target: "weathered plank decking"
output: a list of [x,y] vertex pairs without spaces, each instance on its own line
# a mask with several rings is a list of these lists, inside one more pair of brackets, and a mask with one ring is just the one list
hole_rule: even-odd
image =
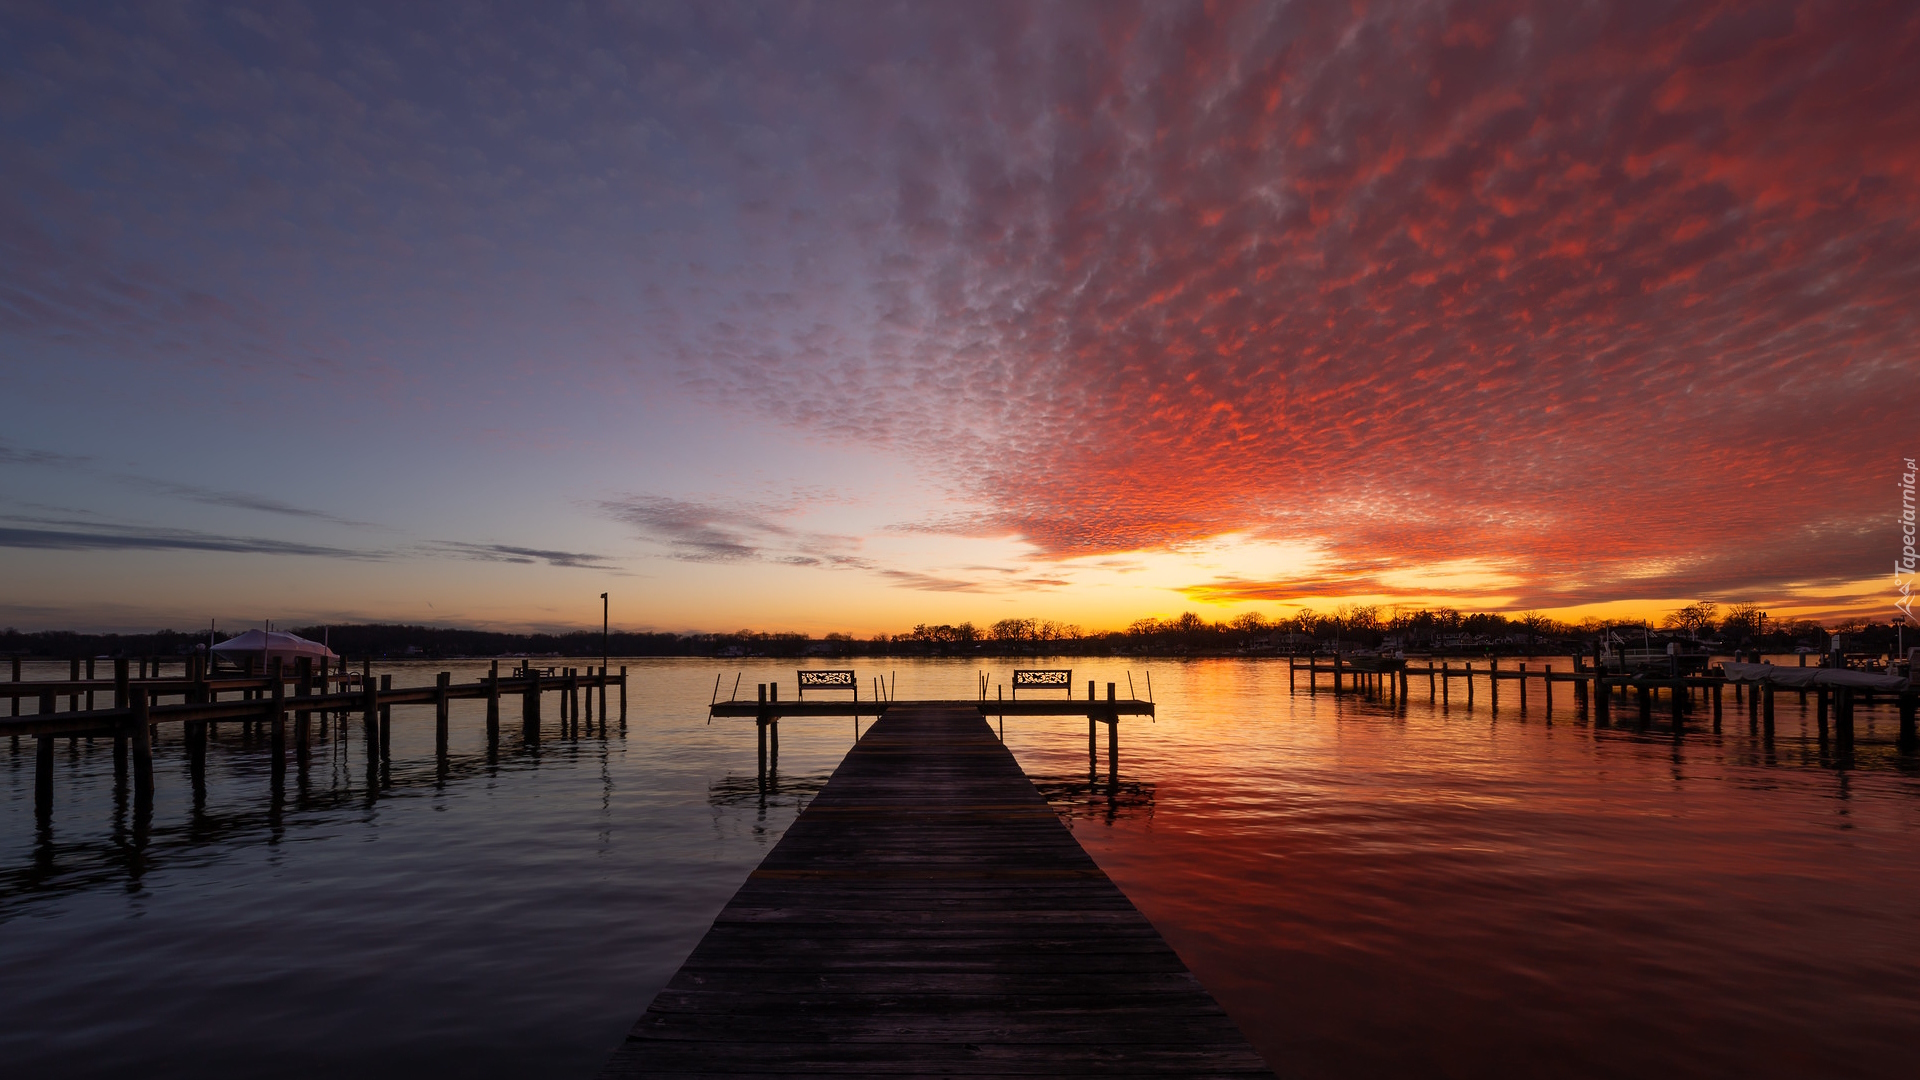
[[712,928],[606,1064],[602,1076],[825,1074],[954,1075],[1273,1076],[1230,1020],[1147,921],[1083,850],[974,709],[897,709],[875,723],[714,922]]

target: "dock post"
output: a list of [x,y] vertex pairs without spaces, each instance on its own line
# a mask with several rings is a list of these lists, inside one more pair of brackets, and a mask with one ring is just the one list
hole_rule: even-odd
[[1720,732],[1723,708],[1723,692],[1724,680],[1713,682],[1710,690],[1714,731]]
[[769,752],[769,769],[777,774],[779,745],[778,724],[779,717],[777,708],[778,700],[777,682],[768,683],[768,701],[773,707],[769,714],[768,732]]
[[[1684,681],[1677,678],[1669,684],[1671,715],[1671,719],[1676,736],[1682,731],[1686,691]],[[1771,695],[1769,694],[1768,704],[1771,705]],[[1771,715],[1769,711],[1769,724],[1771,721]]]
[[[35,736],[36,761],[35,768],[35,802],[36,816],[43,826],[50,820],[52,808],[54,757],[54,735],[42,733]],[[46,698],[42,698],[42,705],[46,704]]]
[[566,705],[572,736],[577,739],[581,734],[581,723],[580,680],[577,668],[569,668],[567,674]]
[[1550,718],[1553,710],[1553,677],[1552,664],[1543,665],[1543,672],[1545,709]]
[[1289,692],[1291,696],[1295,691],[1295,678],[1296,662],[1293,655],[1290,652],[1288,656],[1289,684]]
[[540,675],[529,662],[524,665],[525,683],[523,690],[522,713],[523,737],[529,742],[538,742],[541,722]]
[[1342,656],[1337,650],[1333,658],[1333,689],[1336,696],[1340,696],[1343,692],[1342,685],[1343,667]]
[[757,686],[759,706],[756,717],[757,745],[757,774],[763,793],[766,779],[767,767],[767,686],[763,683]]
[[[1440,690],[1440,700],[1443,705],[1449,704],[1450,698],[1450,664],[1443,661],[1441,665]],[[1429,666],[1430,692],[1432,688],[1432,668],[1430,660]]]
[[448,754],[449,703],[450,672],[442,671],[436,675],[435,696],[436,720],[436,756],[443,760]]
[[1497,711],[1499,707],[1498,694],[1498,682],[1499,674],[1497,657],[1490,657],[1488,673],[1490,689],[1489,693],[1491,710]]
[[1774,685],[1770,682],[1763,685],[1763,723],[1766,730],[1771,733],[1774,726]]
[[1754,690],[1745,694],[1749,721],[1750,733],[1757,732],[1759,712],[1759,688],[1757,683]]
[[1463,665],[1467,694],[1467,707],[1471,710],[1474,700],[1473,663],[1467,660]]
[[607,708],[608,704],[607,685],[607,678],[609,671],[609,666],[603,662],[600,669],[599,696],[599,714],[602,737],[606,735]]
[[1310,654],[1308,658],[1309,686],[1309,692],[1310,696],[1317,695],[1317,660]]
[[486,725],[487,742],[490,748],[497,747],[499,735],[499,686],[498,659],[491,662],[488,679]]
[[149,699],[145,688],[134,687],[129,689],[129,707],[131,712],[133,772],[136,803],[151,803],[154,789]]
[[627,690],[628,668],[624,664],[620,670],[619,715],[623,731],[627,718]]
[[1839,687],[1838,709],[1835,727],[1836,743],[1841,751],[1851,751],[1854,737],[1854,715],[1855,696],[1853,688],[1849,687]]
[[1606,677],[1601,670],[1597,669],[1591,686],[1594,722],[1601,726],[1609,725],[1611,699],[1605,681]]
[[[392,720],[392,706],[388,704],[381,704],[379,712],[378,751],[380,759],[390,759],[390,751]],[[379,681],[379,689],[384,692],[392,689],[392,674],[382,674]]]
[[[1097,769],[1097,724],[1095,712],[1090,707],[1088,719],[1089,770],[1092,775]],[[1091,704],[1097,699],[1095,681],[1089,680],[1088,685],[1089,695],[1088,699]]]
[[[298,709],[294,724],[296,756],[303,763],[307,760],[310,740],[311,710]],[[313,658],[304,656],[297,659],[296,668],[297,673],[296,696],[302,698],[312,696],[314,689]]]
[[367,670],[363,669],[362,687],[363,703],[363,729],[369,760],[373,759],[377,752],[378,738],[379,690],[378,683],[367,674]]
[[[1119,719],[1117,708],[1111,708],[1108,716],[1109,734],[1108,747],[1109,769],[1109,784],[1117,784],[1118,776],[1118,754],[1117,735]],[[1110,704],[1116,701],[1116,684],[1110,681],[1107,685],[1107,699]]]
[[1916,711],[1920,704],[1920,699],[1913,690],[1900,693],[1898,700],[1899,712],[1899,732],[1897,740],[1897,748],[1903,753],[1912,753],[1920,744],[1920,734],[1916,734]]
[[270,669],[271,691],[271,700],[268,717],[273,772],[276,786],[285,767],[285,684],[282,658],[275,657]]
[[1651,688],[1644,682],[1637,682],[1639,713],[1639,723],[1643,727],[1650,723],[1651,715]]
[[1828,738],[1829,730],[1829,707],[1830,693],[1827,687],[1817,687],[1816,692],[1816,718],[1818,738],[1823,742]]
[[1519,711],[1524,714],[1527,710],[1527,665],[1524,661],[1518,664],[1519,675],[1518,679],[1519,691]]

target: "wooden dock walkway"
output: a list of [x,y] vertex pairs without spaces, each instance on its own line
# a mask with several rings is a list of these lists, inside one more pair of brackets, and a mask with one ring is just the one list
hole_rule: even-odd
[[1153,927],[1076,842],[969,701],[949,707],[892,708],[860,739],[826,785],[719,915],[709,932],[608,1061],[602,1076],[933,1075],[1272,1077],[1272,1073]]

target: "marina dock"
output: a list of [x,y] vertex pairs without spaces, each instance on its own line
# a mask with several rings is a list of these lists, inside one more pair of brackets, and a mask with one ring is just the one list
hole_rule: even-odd
[[[389,675],[374,679],[369,658],[358,672],[319,669],[304,658],[289,671],[276,664],[268,675],[215,676],[200,657],[188,658],[180,678],[163,677],[158,662],[141,661],[137,678],[126,658],[115,660],[112,679],[83,678],[80,660],[72,661],[70,679],[23,681],[16,657],[11,680],[0,682],[0,697],[9,700],[11,716],[0,717],[0,729],[17,749],[21,737],[35,738],[35,805],[43,825],[52,811],[55,739],[112,738],[116,785],[125,787],[130,774],[137,805],[151,806],[154,793],[153,749],[162,725],[177,725],[187,749],[191,783],[197,792],[204,790],[207,741],[219,723],[227,722],[263,729],[271,748],[273,781],[278,786],[291,758],[302,773],[308,767],[314,720],[361,715],[369,758],[383,761],[388,755],[394,706],[433,706],[436,724],[436,757],[446,764],[452,700],[484,699],[488,746],[499,743],[503,700],[518,699],[523,739],[539,741],[543,697],[558,694],[560,721],[565,732],[593,731],[596,693],[601,729],[605,731],[613,690],[623,731],[627,712],[627,669],[589,668],[542,669],[527,665],[503,675],[496,660],[487,676],[471,683],[454,683],[449,672],[440,672],[432,686],[394,688]],[[22,714],[22,700],[36,702],[36,710]]]
[[1271,1077],[1272,1073],[1158,933],[1077,843],[990,728],[976,701],[942,704],[894,702],[853,747],[831,778],[719,915],[711,929],[606,1063],[604,1077],[777,1074]]

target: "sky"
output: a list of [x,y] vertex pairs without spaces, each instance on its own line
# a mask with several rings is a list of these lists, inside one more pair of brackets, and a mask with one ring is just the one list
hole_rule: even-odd
[[1652,618],[1695,600],[1758,603],[1776,616],[1894,618],[1904,460],[1920,454],[1920,8],[1905,3],[1254,3],[62,4],[0,1],[0,625],[107,630],[387,621],[507,628],[597,627],[606,591],[617,628],[898,632],[916,624],[1035,616],[1102,630],[1190,610],[1210,619],[1367,604]]

